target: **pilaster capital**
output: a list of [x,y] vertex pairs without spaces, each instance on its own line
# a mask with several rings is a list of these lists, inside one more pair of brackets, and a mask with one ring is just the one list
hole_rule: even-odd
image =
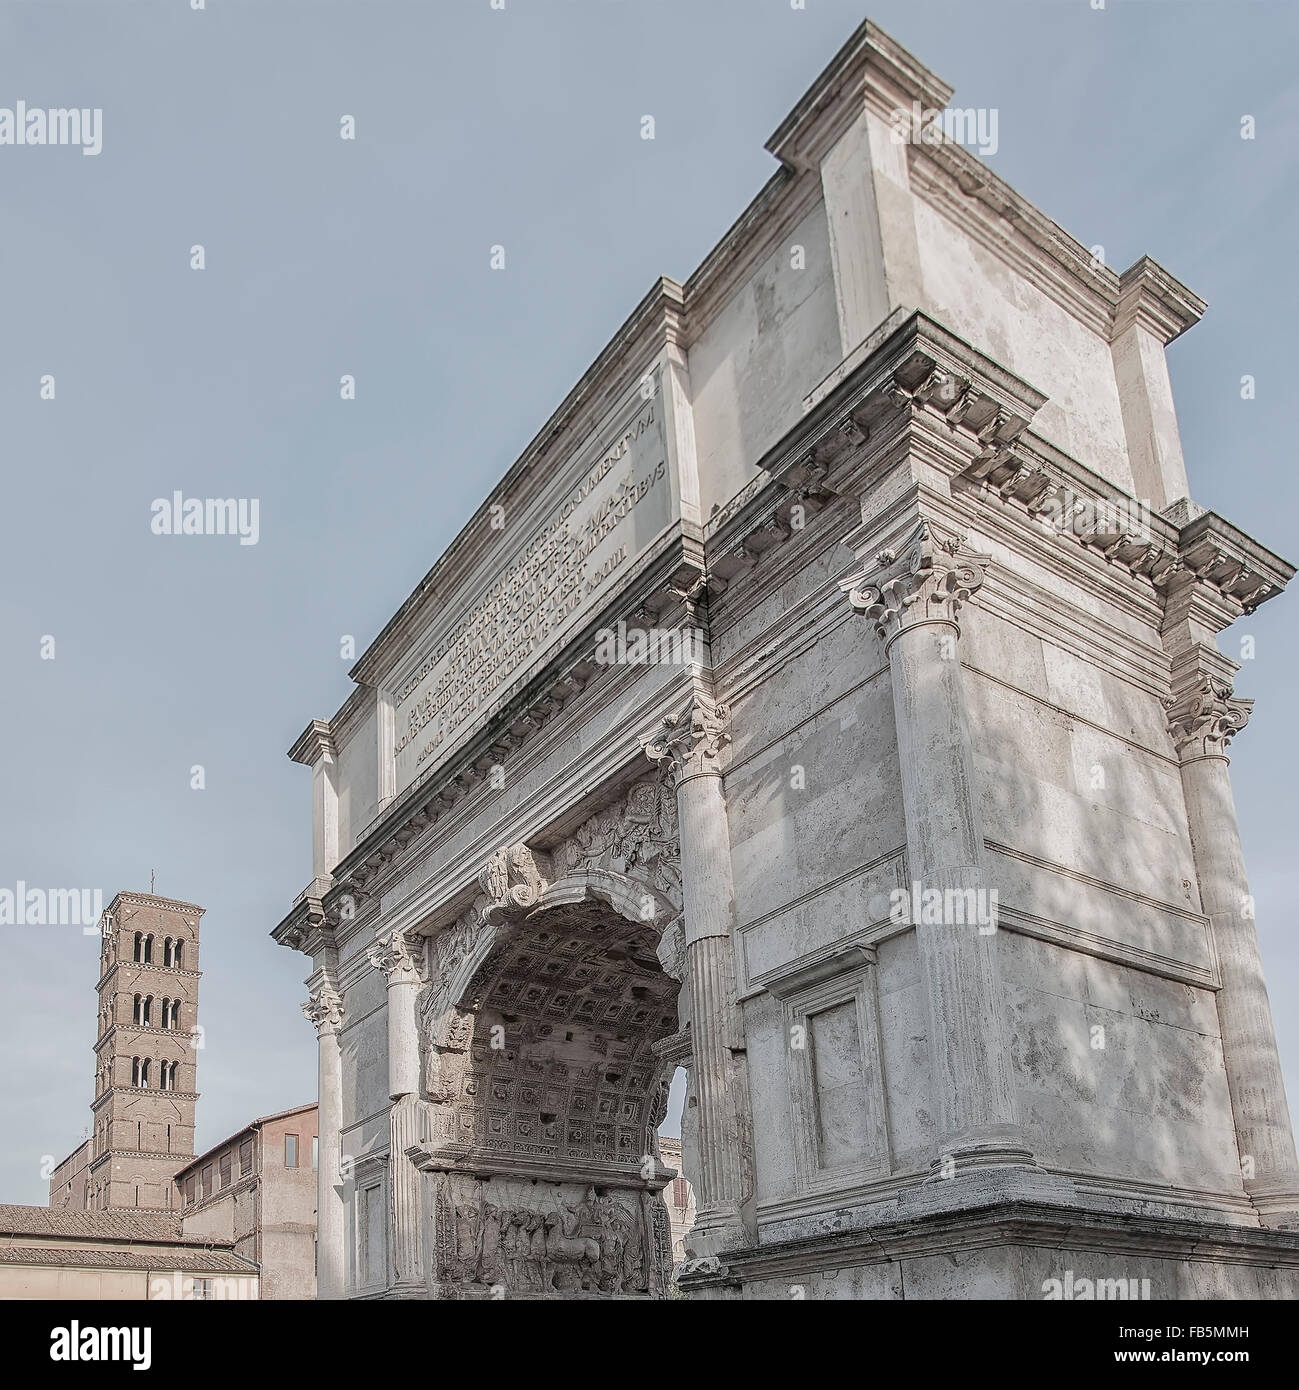
[[369,955],[371,965],[383,972],[390,988],[396,985],[419,983],[421,978],[420,965],[422,953],[421,946],[402,933],[395,934],[379,942],[377,946]]
[[963,538],[938,532],[927,519],[922,519],[900,545],[881,550],[863,570],[840,583],[854,609],[873,622],[886,648],[904,631],[922,623],[945,623],[959,631],[957,616],[963,603],[983,584],[989,557],[963,551]]
[[342,997],[330,985],[322,985],[311,993],[309,1000],[301,1005],[304,1016],[315,1025],[319,1037],[339,1029],[345,1011]]
[[1253,706],[1253,700],[1235,698],[1230,682],[1206,673],[1199,673],[1182,691],[1165,701],[1169,729],[1179,756],[1184,762],[1203,757],[1226,757],[1225,748],[1248,721]]
[[731,741],[729,707],[696,692],[689,703],[677,716],[665,716],[658,731],[644,743],[646,756],[660,765],[666,775],[678,782],[688,777],[720,772],[719,762],[721,748]]

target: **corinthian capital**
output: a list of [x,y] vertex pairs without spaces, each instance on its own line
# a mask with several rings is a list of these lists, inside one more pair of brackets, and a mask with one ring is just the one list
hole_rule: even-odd
[[958,629],[957,618],[960,607],[983,583],[989,557],[962,552],[961,538],[940,535],[923,519],[899,548],[882,550],[871,565],[841,583],[855,609],[873,622],[886,648],[901,632],[921,623],[942,622]]
[[1252,708],[1253,700],[1234,698],[1231,683],[1201,672],[1183,691],[1165,702],[1169,727],[1178,754],[1184,761],[1196,757],[1225,755],[1226,745],[1247,724]]
[[418,982],[420,978],[419,959],[419,948],[403,934],[397,933],[379,943],[369,956],[370,963],[385,974],[389,985]]
[[312,993],[308,1001],[301,1005],[304,1016],[316,1026],[318,1036],[327,1029],[336,1029],[341,1025],[344,1009],[342,997],[331,986],[323,985]]
[[721,748],[731,740],[728,707],[695,694],[690,705],[678,715],[665,717],[659,731],[645,743],[646,755],[661,766],[670,776],[678,778],[710,771],[717,771]]

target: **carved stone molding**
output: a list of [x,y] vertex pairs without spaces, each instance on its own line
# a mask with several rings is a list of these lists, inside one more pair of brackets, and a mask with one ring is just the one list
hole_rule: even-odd
[[646,757],[659,764],[668,778],[678,781],[686,777],[718,772],[721,747],[731,741],[729,708],[696,694],[688,707],[678,715],[664,717],[660,730],[645,743]]
[[958,628],[957,618],[960,608],[983,583],[989,557],[962,552],[961,538],[939,534],[927,520],[922,519],[900,547],[882,550],[873,564],[840,584],[854,608],[872,621],[886,648],[902,632],[917,624],[939,622]]
[[342,998],[331,986],[323,985],[312,993],[308,1001],[301,1005],[303,1014],[316,1027],[318,1036],[327,1029],[336,1030],[341,1024],[344,1012],[344,1003]]
[[483,922],[501,922],[527,912],[535,905],[547,885],[550,874],[546,857],[537,855],[521,843],[495,850],[479,875],[479,884],[488,902],[477,909]]
[[1225,749],[1232,739],[1247,724],[1252,708],[1253,700],[1234,698],[1232,684],[1203,672],[1191,685],[1165,702],[1169,727],[1178,754],[1184,761],[1198,757],[1226,756]]

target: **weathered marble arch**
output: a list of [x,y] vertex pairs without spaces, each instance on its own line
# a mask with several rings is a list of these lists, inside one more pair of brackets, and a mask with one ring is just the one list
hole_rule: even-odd
[[[1250,715],[1220,634],[1287,586],[1295,567],[1190,498],[1163,348],[1200,318],[1204,303],[1148,257],[1116,274],[956,143],[898,143],[892,112],[946,107],[952,89],[870,23],[862,25],[767,143],[780,169],[687,283],[660,279],[354,668],[355,689],[331,720],[311,720],[290,755],[312,769],[313,878],[273,934],[308,956],[321,1079],[320,1286],[322,1297],[646,1299],[668,1287],[659,1129],[672,1068],[688,1070],[681,1157],[698,1213],[675,1284],[692,1298],[1039,1298],[1069,1275],[1151,1288],[1153,1297],[1299,1297],[1299,1174],[1225,752]],[[621,642],[639,629],[691,642]]]

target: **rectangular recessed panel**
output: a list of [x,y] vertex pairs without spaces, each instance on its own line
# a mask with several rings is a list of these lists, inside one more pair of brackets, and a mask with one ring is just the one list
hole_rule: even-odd
[[861,1160],[868,1147],[866,1099],[856,1001],[850,1000],[809,1017],[815,1083],[820,1164],[824,1167]]

